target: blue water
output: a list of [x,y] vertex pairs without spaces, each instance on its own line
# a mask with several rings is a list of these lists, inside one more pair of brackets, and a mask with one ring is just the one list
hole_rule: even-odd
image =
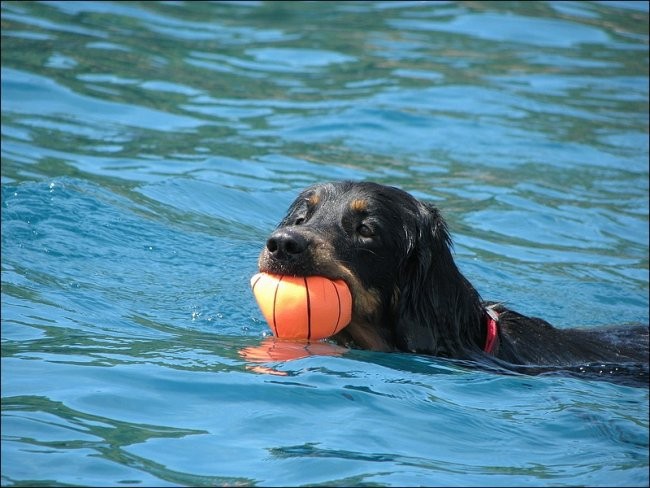
[[337,485],[648,486],[649,389],[567,376],[503,376],[432,357],[343,350],[322,343],[290,361],[251,354],[268,349],[269,332],[248,288],[259,250],[290,202],[305,185],[329,179],[368,179],[395,185],[439,206],[449,223],[460,268],[486,299],[502,301],[525,314],[543,317],[559,327],[649,323],[648,182],[648,2],[268,2],[2,2],[2,484],[8,486],[61,485],[94,486]]

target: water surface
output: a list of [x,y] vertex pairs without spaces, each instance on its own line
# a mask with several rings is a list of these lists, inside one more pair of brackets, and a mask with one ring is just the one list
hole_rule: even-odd
[[241,353],[266,343],[268,330],[248,288],[262,244],[300,188],[328,179],[368,179],[400,187],[439,206],[449,223],[460,268],[486,299],[502,301],[525,314],[543,317],[559,327],[648,324],[648,6],[646,2],[161,2],[2,2],[2,484],[7,486],[422,485],[553,485],[648,486],[648,388],[565,376],[503,376],[435,358],[334,349],[324,345],[297,360],[259,362]]

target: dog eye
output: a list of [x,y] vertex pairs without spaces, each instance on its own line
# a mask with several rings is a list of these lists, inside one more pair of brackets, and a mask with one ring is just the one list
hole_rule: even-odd
[[359,235],[366,238],[369,238],[375,235],[372,229],[368,226],[364,224],[360,224],[357,228],[356,230]]
[[305,217],[300,216],[302,217],[298,217],[294,220],[294,224],[292,225],[300,225],[304,223],[306,219],[305,218]]

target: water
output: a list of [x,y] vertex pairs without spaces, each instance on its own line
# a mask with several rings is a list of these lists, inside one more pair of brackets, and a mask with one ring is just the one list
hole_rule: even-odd
[[327,179],[369,179],[398,186],[440,206],[452,231],[459,266],[486,299],[499,300],[526,314],[544,317],[559,327],[648,323],[648,4],[643,2],[424,3],[420,2],[224,3],[2,2],[2,485],[11,485],[507,485],[561,485],[648,486],[648,389],[566,376],[502,376],[434,358],[336,349],[323,344],[297,360],[255,360],[253,352],[269,338],[248,286],[261,245],[299,189]]

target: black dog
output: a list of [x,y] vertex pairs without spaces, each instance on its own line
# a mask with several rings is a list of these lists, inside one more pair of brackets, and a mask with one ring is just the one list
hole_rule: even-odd
[[499,305],[484,302],[469,281],[459,272],[451,254],[451,242],[444,219],[434,206],[421,202],[399,189],[368,182],[335,182],[312,186],[303,191],[290,207],[286,216],[269,238],[259,260],[259,271],[298,276],[319,275],[334,279],[343,279],[349,286],[353,299],[352,323],[332,338],[341,345],[378,351],[405,351],[451,358],[487,362],[504,366],[527,365],[526,373],[556,368],[605,374],[625,373],[648,378],[648,326],[587,329],[556,329],[542,319],[527,317]]

